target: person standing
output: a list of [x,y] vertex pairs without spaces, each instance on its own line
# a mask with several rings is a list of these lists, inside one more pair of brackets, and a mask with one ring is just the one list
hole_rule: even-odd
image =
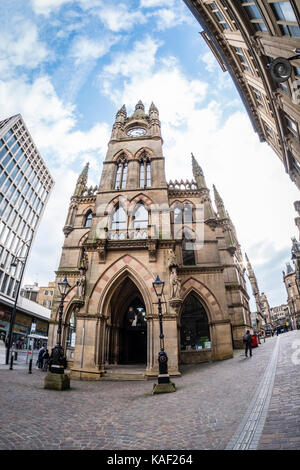
[[50,357],[48,349],[46,349],[42,356],[43,364],[42,370],[45,371],[47,371],[48,367],[49,359]]
[[42,368],[43,364],[43,355],[45,351],[45,349],[43,346],[39,349],[37,362],[38,368]]
[[245,345],[245,356],[248,357],[248,350],[251,358],[252,356],[252,336],[249,329],[248,331],[247,329],[246,333],[243,338],[243,341]]

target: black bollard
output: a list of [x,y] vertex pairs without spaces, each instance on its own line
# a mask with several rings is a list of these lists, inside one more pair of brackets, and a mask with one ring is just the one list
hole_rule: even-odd
[[29,369],[28,373],[31,374],[32,374],[32,359],[30,359],[29,364]]
[[9,370],[13,370],[13,362],[14,356],[13,358],[13,354],[12,352],[10,362],[10,366]]

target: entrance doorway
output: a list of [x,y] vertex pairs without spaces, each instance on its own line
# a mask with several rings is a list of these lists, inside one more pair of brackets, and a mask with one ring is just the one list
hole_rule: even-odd
[[128,277],[122,282],[116,290],[110,302],[111,318],[109,349],[109,364],[147,364],[147,325],[145,305],[141,293],[133,281]]
[[135,363],[146,363],[147,359],[147,323],[145,319],[145,306],[138,297],[131,302],[124,317],[123,336],[123,358],[122,362],[126,364]]

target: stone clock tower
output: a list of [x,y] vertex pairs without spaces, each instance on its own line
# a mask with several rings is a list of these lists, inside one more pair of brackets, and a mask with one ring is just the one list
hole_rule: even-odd
[[[100,379],[109,377],[116,367],[121,371],[123,366],[138,365],[143,377],[154,377],[158,375],[159,324],[155,292],[152,284],[157,275],[165,282],[163,316],[164,322],[165,348],[169,356],[169,375],[180,375],[180,363],[195,363],[232,357],[234,347],[239,347],[244,333],[251,324],[241,251],[234,226],[215,187],[216,213],[213,207],[202,169],[192,155],[192,168],[194,179],[166,182],[161,130],[158,110],[152,102],[147,114],[140,100],[129,117],[124,106],[117,112],[103,167],[99,187],[87,187],[88,165],[82,171],[71,200],[64,231],[65,237],[60,264],[57,273],[56,283],[66,276],[72,287],[67,295],[64,311],[63,343],[73,378]],[[59,297],[53,306],[49,336],[49,347],[56,343]]]

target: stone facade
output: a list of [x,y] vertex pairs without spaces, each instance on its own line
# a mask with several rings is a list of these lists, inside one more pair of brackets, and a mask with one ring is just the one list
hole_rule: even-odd
[[[87,188],[88,164],[79,177],[70,205],[64,230],[65,238],[59,267],[56,273],[56,284],[66,276],[72,287],[67,295],[64,309],[62,343],[66,350],[72,378],[99,379],[112,364],[144,362],[145,374],[150,377],[157,376],[160,345],[157,303],[153,283],[157,275],[165,282],[163,312],[165,347],[169,360],[169,375],[179,375],[179,363],[191,363],[230,358],[233,354],[233,347],[241,347],[243,334],[251,325],[242,254],[234,226],[216,189],[214,193],[217,213],[214,209],[202,170],[192,154],[193,181],[166,181],[160,124],[158,111],[153,102],[147,114],[143,104],[139,101],[132,116],[128,116],[124,105],[117,113],[110,140],[99,187]],[[56,287],[49,334],[49,347],[56,345],[59,295]]]
[[212,0],[184,0],[187,5],[203,29],[201,35],[219,63],[223,71],[228,71],[243,101],[254,129],[258,134],[261,141],[266,141],[279,157],[291,179],[300,190],[300,142],[299,138],[300,114],[299,100],[300,78],[300,59],[291,60],[291,75],[288,80],[280,84],[273,80],[268,65],[275,59],[279,57],[287,59],[295,56],[295,50],[300,48],[300,0],[256,0],[250,1]]

